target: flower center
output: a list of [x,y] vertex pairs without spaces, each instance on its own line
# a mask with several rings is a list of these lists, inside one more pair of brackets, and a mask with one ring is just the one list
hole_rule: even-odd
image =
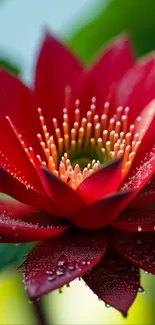
[[96,98],[93,96],[89,110],[87,112],[85,117],[80,117],[80,101],[76,100],[75,104],[74,119],[72,127],[69,124],[68,108],[63,108],[63,122],[61,126],[59,126],[57,119],[53,117],[54,134],[49,134],[41,108],[38,108],[39,117],[42,128],[42,134],[37,134],[40,145],[45,155],[46,160],[42,160],[41,156],[37,154],[37,158],[41,166],[48,168],[55,175],[74,189],[87,177],[99,169],[102,164],[112,159],[123,157],[122,179],[126,176],[131,166],[133,160],[140,144],[145,130],[143,129],[138,133],[136,133],[136,124],[140,122],[141,118],[137,118],[134,125],[128,126],[128,118],[129,108],[117,107],[115,115],[109,118],[109,112],[110,104],[106,102],[103,109],[103,113],[99,115],[96,112]]

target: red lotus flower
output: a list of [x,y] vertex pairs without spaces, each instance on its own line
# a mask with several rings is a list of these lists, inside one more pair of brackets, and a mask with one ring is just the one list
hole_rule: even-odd
[[0,230],[1,242],[21,242],[42,240],[29,254],[24,264],[24,281],[30,297],[34,298],[60,287],[81,276],[86,283],[107,305],[111,305],[125,314],[135,298],[140,287],[139,268],[155,274],[155,207],[152,203],[155,196],[155,139],[153,134],[155,125],[155,55],[151,54],[146,58],[135,61],[129,47],[129,40],[125,35],[113,40],[92,67],[83,67],[67,49],[50,35],[46,35],[37,62],[34,88],[30,91],[21,81],[4,71],[0,71],[0,101],[1,105],[0,136],[1,163],[0,174],[0,191],[11,196],[10,201],[1,197],[1,207]]

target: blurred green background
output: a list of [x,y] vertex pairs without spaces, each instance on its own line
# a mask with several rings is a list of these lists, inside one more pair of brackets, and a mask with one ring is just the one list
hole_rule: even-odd
[[[124,31],[128,31],[131,35],[137,56],[140,56],[155,49],[155,0],[78,0],[78,2],[70,0],[59,0],[55,1],[51,0],[0,0],[0,66],[5,68],[15,74],[20,76],[26,83],[31,84],[32,78],[33,65],[35,60],[35,54],[42,35],[46,28],[51,30],[68,44],[81,58],[83,62],[88,63],[99,49],[110,39],[116,35]],[[139,293],[136,301],[131,308],[127,319],[122,318],[120,314],[112,308],[108,309],[104,306],[103,302],[99,302],[96,296],[84,285],[82,281],[74,281],[69,288],[65,288],[62,294],[57,291],[48,295],[40,300],[48,320],[48,324],[154,324],[155,316],[154,304],[155,298],[155,281],[153,277],[142,272],[142,284],[145,290],[144,294]],[[37,324],[37,320],[35,316],[33,305],[29,303],[27,295],[23,287],[21,272],[16,272],[16,267],[21,263],[23,255],[29,251],[31,244],[27,245],[14,244],[4,245],[0,244],[0,324]]]

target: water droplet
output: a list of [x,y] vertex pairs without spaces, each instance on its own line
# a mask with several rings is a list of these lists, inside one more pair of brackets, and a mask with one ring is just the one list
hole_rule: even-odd
[[31,300],[28,301],[29,304],[33,304],[33,301]]
[[149,274],[149,272],[147,271],[145,271],[144,270],[145,274]]
[[81,281],[81,277],[79,277],[78,280]]
[[52,275],[54,273],[51,271],[46,271],[47,276],[48,275]]
[[138,232],[141,232],[142,230],[142,226],[139,225],[138,228]]
[[70,283],[69,283],[65,285],[67,286],[65,287],[70,287]]
[[51,282],[55,280],[57,278],[55,277],[57,276],[53,275],[51,276],[50,276],[47,278],[49,282]]
[[103,300],[99,297],[98,296],[98,301],[102,301]]
[[27,190],[31,188],[30,184],[26,185],[26,188]]
[[109,305],[111,304],[106,303],[105,302],[105,307],[108,308],[112,307]]
[[140,293],[144,293],[145,292],[143,288],[140,286],[138,289],[139,294]]
[[74,265],[71,261],[69,264],[68,262],[68,270],[70,271],[74,271],[76,269],[75,264]]
[[16,226],[13,226],[12,228],[13,232],[16,228]]
[[58,261],[58,266],[61,266],[59,267],[66,265],[66,264],[68,261],[67,256],[63,254],[62,254]]
[[82,265],[86,265],[86,261],[82,261]]
[[61,276],[65,275],[64,274],[64,270],[59,268],[58,270],[57,268],[56,275]]

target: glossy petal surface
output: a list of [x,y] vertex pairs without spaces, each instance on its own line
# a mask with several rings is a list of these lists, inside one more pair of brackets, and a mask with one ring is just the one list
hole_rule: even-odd
[[40,148],[36,134],[40,131],[40,123],[38,118],[38,114],[36,108],[34,104],[34,100],[30,89],[23,84],[19,79],[4,70],[0,70],[0,97],[1,107],[3,107],[0,112],[0,119],[8,116],[26,139],[29,144],[38,150]]
[[38,208],[42,209],[51,213],[54,215],[62,216],[62,212],[61,212],[56,204],[53,204],[49,198],[43,194],[36,191],[29,184],[25,184],[25,183],[12,176],[11,174],[1,167],[0,168],[0,191],[4,193],[25,204],[31,205]]
[[138,289],[140,283],[139,270],[134,266],[130,263],[125,260],[115,252],[112,250],[108,249],[104,256],[94,268],[90,271],[86,273],[83,277],[84,280],[91,290],[109,306],[109,305],[121,311],[125,316],[128,309],[131,305],[136,297]]
[[110,194],[97,201],[93,203],[89,206],[80,214],[76,216],[72,219],[73,224],[78,226],[79,227],[87,229],[98,229],[103,227],[111,222],[124,208],[126,204],[126,199],[131,195],[131,191],[119,191]]
[[153,177],[149,180],[149,181],[142,189],[134,199],[131,203],[130,206],[134,206],[142,204],[142,203],[150,201],[150,200],[155,198],[155,176]]
[[142,110],[150,101],[154,99],[155,95],[154,93],[155,89],[155,53],[152,53],[147,56],[135,63],[135,64],[124,76],[118,85],[116,95],[117,93],[116,100],[116,106],[122,105],[123,106],[129,106],[131,110],[129,116],[129,123],[133,123],[136,117],[140,114]]
[[70,187],[65,183],[62,181],[47,169],[45,168],[41,168],[42,172],[42,182],[48,194],[52,201],[60,207],[63,212],[65,217],[70,220],[72,220],[73,216],[83,209],[84,209],[86,205],[85,204],[81,197]]
[[45,241],[36,246],[29,255],[25,263],[24,272],[24,278],[26,287],[31,298],[35,298],[52,290],[60,287],[78,277],[82,275],[97,263],[103,255],[106,249],[106,242],[104,238],[103,232],[98,231],[94,232],[87,232],[75,229],[72,229],[61,235]]
[[[83,72],[83,68],[82,66],[65,46],[48,33],[45,36],[39,55],[36,67],[35,86],[35,94],[37,106],[42,108],[48,128],[51,132],[52,123],[51,122],[53,117],[58,119],[61,124],[62,120],[62,111],[64,106],[70,109],[72,107],[69,107],[70,103],[65,102],[65,87],[69,85],[71,87],[74,97],[74,92],[77,91],[76,87],[77,87],[79,78],[80,78]],[[58,127],[61,127],[60,123]]]
[[140,228],[142,232],[143,231],[154,231],[155,227],[155,206],[151,208],[146,205],[143,205],[136,208],[125,209],[114,221],[112,221],[111,225],[117,228],[126,230],[130,231],[139,231]]
[[99,170],[90,176],[85,179],[78,187],[76,191],[83,198],[86,203],[87,204],[91,204],[105,195],[110,193],[116,191],[120,185],[121,181],[122,167],[122,162],[119,158],[118,160],[114,160],[111,162],[105,165]]
[[6,212],[0,215],[0,242],[25,242],[36,241],[55,236],[63,232],[69,227],[67,223],[57,218],[55,218],[51,215],[48,215],[44,212],[39,212],[35,214],[32,214],[21,219],[17,218],[12,218],[8,212],[7,210]]
[[140,233],[123,231],[123,230],[110,229],[108,235],[106,236],[109,243],[113,248],[127,260],[148,272],[155,274],[155,233],[153,232],[148,232]]
[[0,146],[1,166],[3,166],[2,161],[2,157],[5,165],[5,169],[7,169],[11,172],[13,172],[17,174],[19,178],[22,178],[29,184],[39,191],[44,191],[41,183],[35,169],[26,153],[21,144],[18,133],[17,132],[13,125],[11,120],[7,118],[0,120]]
[[97,109],[99,113],[103,113],[103,106],[106,101],[109,100],[111,101],[111,96],[112,96],[111,92],[113,92],[113,87],[123,76],[128,69],[133,65],[134,61],[133,56],[131,52],[131,46],[129,46],[129,41],[128,37],[124,34],[120,35],[122,36],[116,38],[109,43],[105,49],[105,52],[102,52],[101,54],[94,64],[89,69],[86,75],[85,75],[83,91],[82,90],[81,103],[83,111],[87,111],[91,103],[91,99],[94,95],[96,98]]
[[35,212],[36,210],[37,209],[31,206],[27,205],[26,205],[18,201],[13,199],[13,198],[6,196],[1,196],[0,201],[0,215],[1,215],[7,212],[7,214],[13,218],[20,218],[24,216],[28,215]]

